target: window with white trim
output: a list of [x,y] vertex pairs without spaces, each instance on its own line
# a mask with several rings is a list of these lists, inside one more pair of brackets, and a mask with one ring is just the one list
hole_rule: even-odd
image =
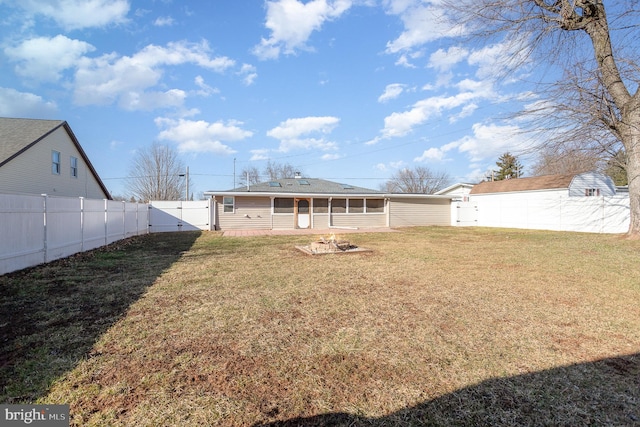
[[234,213],[234,201],[235,201],[234,197],[229,196],[231,197],[223,197],[223,212],[226,213]]
[[59,175],[60,175],[61,169],[61,159],[60,152],[56,151],[52,151],[52,174]]
[[76,178],[78,178],[78,159],[75,157],[71,156],[70,161],[70,169],[71,177]]
[[585,196],[589,197],[598,196],[600,195],[600,190],[595,188],[589,188],[585,189]]

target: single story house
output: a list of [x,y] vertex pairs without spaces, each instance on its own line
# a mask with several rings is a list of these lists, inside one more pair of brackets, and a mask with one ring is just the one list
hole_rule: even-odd
[[0,118],[0,193],[46,194],[54,196],[84,197],[94,199],[113,199],[103,183],[71,129],[66,121],[11,118]]
[[[598,172],[586,172],[572,175],[553,175],[483,182],[473,186],[469,194],[469,202],[456,204],[460,215],[467,215],[457,221],[463,225],[475,225],[479,226],[607,233],[624,233],[628,229],[630,214],[628,192],[618,192],[611,178]],[[471,212],[476,218],[469,218]]]
[[436,225],[450,225],[451,197],[419,194],[390,194],[370,189],[319,179],[296,176],[296,178],[280,179],[225,191],[208,191],[204,193],[213,199],[215,228],[219,230],[232,229],[286,229],[367,228]]

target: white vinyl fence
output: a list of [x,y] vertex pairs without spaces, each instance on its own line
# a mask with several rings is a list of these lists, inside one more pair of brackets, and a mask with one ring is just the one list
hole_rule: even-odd
[[628,231],[630,219],[630,207],[628,194],[621,194],[610,197],[570,197],[566,195],[528,192],[494,195],[472,195],[471,201],[454,203],[453,209],[458,211],[458,225],[473,225],[487,227],[496,227],[601,233],[624,233]]
[[0,275],[13,271],[47,262],[99,247],[132,236],[148,233],[148,204],[79,198],[7,194],[0,194]]
[[214,230],[214,212],[212,199],[196,201],[151,201],[149,208],[149,229],[150,233],[165,232],[205,230],[207,231]]

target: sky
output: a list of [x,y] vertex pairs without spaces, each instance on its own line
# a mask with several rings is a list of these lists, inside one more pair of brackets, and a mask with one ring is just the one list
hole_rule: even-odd
[[[504,75],[504,60],[513,50],[512,44],[498,41],[470,44],[466,29],[435,0],[217,0],[205,1],[173,0],[0,0],[0,116],[66,120],[109,191],[115,196],[129,197],[126,185],[136,152],[157,143],[171,145],[189,170],[192,193],[232,189],[241,170],[252,167],[262,171],[268,162],[293,165],[304,175],[376,189],[402,168],[426,167],[435,172],[446,172],[453,182],[480,182],[504,152],[517,153],[529,144],[516,119],[507,118],[536,99],[526,72]],[[526,170],[529,159],[521,158]]]

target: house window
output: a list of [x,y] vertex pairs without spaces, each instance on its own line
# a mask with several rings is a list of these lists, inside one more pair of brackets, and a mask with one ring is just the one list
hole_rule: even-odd
[[331,206],[331,213],[334,214],[341,213],[345,213],[347,212],[346,207],[346,199],[332,199]]
[[226,213],[233,213],[234,211],[234,197],[223,197],[223,212]]
[[366,199],[366,212],[369,213],[383,213],[384,211],[384,199]]
[[590,197],[595,196],[599,196],[600,194],[600,193],[599,189],[592,188],[589,188],[585,189],[585,196]]
[[52,151],[52,173],[58,175],[60,174],[61,169],[60,152],[56,151]]
[[290,198],[274,198],[274,213],[293,214],[294,210],[294,199]]
[[362,199],[349,199],[349,213],[364,213],[364,200]]
[[313,212],[316,213],[328,213],[328,199],[315,199],[314,197],[313,202]]
[[76,178],[78,177],[78,159],[74,157],[71,157],[70,160],[70,165],[71,171],[70,169],[71,177]]

